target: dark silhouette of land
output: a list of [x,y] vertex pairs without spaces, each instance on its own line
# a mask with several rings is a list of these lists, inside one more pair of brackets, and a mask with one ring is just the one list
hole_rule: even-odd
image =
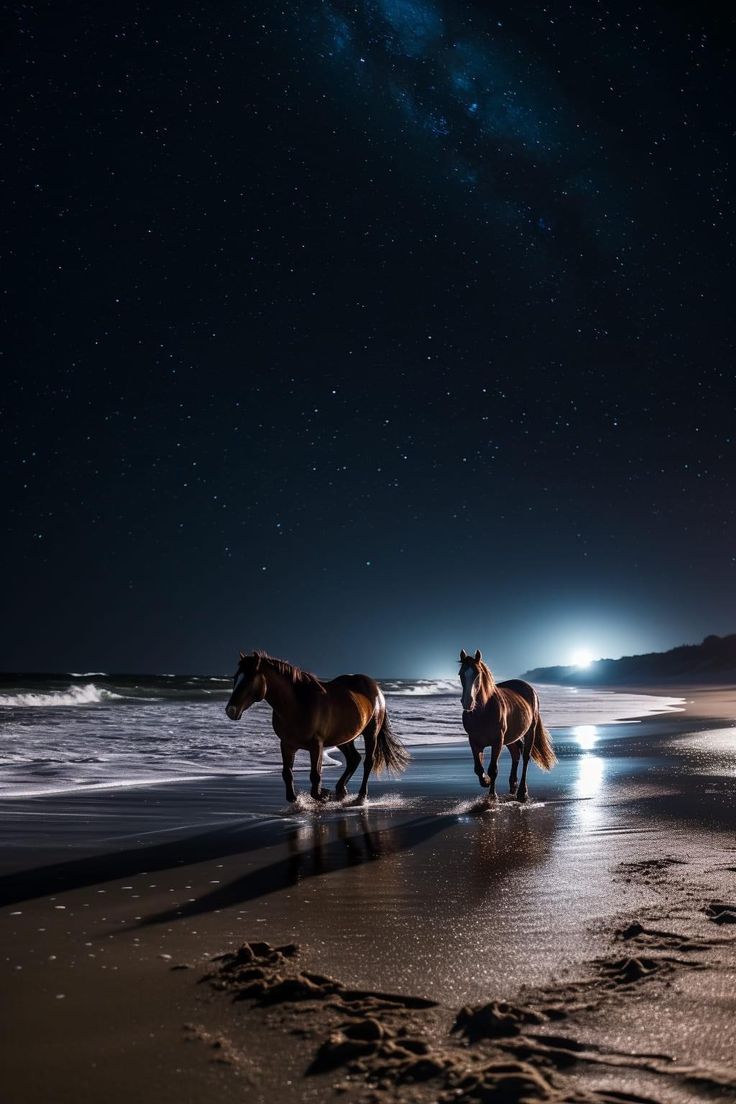
[[586,667],[570,666],[541,667],[525,672],[524,678],[540,683],[604,686],[662,686],[670,683],[681,685],[691,684],[714,685],[732,684],[736,679],[736,633],[725,636],[709,635],[700,644],[682,645],[665,652],[655,652],[612,659],[599,659]]

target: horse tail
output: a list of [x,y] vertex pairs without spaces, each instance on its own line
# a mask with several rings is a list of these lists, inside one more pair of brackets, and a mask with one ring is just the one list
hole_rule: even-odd
[[411,758],[410,754],[405,746],[396,735],[389,721],[388,714],[384,711],[383,721],[376,737],[376,747],[374,763],[374,772],[379,773],[385,769],[390,773],[398,774],[405,770]]
[[538,766],[548,771],[558,762],[551,740],[550,734],[543,723],[538,709],[536,713],[534,736],[534,741],[531,753],[531,757]]

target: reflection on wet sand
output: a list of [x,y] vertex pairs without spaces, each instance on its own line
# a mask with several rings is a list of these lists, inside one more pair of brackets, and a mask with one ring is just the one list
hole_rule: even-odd
[[476,830],[470,839],[472,864],[468,871],[469,878],[464,887],[469,892],[465,898],[469,906],[482,902],[498,887],[498,880],[511,873],[518,874],[526,866],[533,866],[544,861],[554,838],[554,819],[544,815],[544,808],[531,806],[524,808],[505,801],[506,808],[476,821]]
[[578,773],[574,783],[576,796],[585,799],[600,796],[603,784],[605,763],[601,757],[590,755],[583,755],[578,762]]
[[601,802],[603,794],[605,771],[605,760],[601,757],[586,753],[577,761],[577,775],[574,780],[574,791],[579,800],[575,807],[575,817],[578,829],[590,831],[599,827],[602,821],[603,813]]
[[259,866],[236,879],[183,905],[143,918],[142,926],[166,922],[182,917],[197,915],[252,901],[313,879],[317,879],[412,848],[447,828],[456,819],[451,817],[421,817],[395,825],[371,821],[371,815],[367,810],[357,819],[360,826],[357,832],[355,817],[316,818],[312,821],[304,821],[287,834],[285,845],[277,848],[276,858],[264,866]]
[[598,729],[596,725],[588,724],[574,726],[572,730],[572,736],[579,747],[583,750],[590,750],[594,748],[598,739]]
[[305,821],[288,834],[286,843],[290,858],[290,882],[295,884],[302,879],[331,873],[336,869],[373,861],[401,850],[402,842],[397,832],[390,828],[379,829],[365,808],[356,818],[341,817],[329,821],[321,820]]

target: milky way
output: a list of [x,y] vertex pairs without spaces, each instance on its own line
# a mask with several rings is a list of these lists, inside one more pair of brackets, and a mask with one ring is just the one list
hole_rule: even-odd
[[[418,155],[434,162],[438,172],[437,186],[455,181],[460,192],[474,193],[477,207],[511,229],[544,236],[580,214],[589,234],[608,238],[614,214],[620,235],[622,219],[598,164],[603,141],[591,114],[570,100],[552,64],[536,53],[534,47],[507,30],[502,20],[482,19],[479,27],[466,7],[402,1],[368,2],[356,11],[353,5],[326,4],[321,14],[325,60],[336,66],[343,82],[348,72],[364,102],[384,101],[387,118],[392,110],[399,140],[411,143]],[[600,210],[603,194],[610,210]],[[598,197],[597,212],[589,201]]]
[[733,206],[725,172],[732,145],[733,16],[717,4],[495,3],[447,0],[288,1],[277,4],[38,5],[14,8],[5,59],[8,91],[3,137],[8,180],[4,250],[3,508],[6,593],[0,667],[20,669],[222,671],[240,647],[260,647],[324,672],[362,668],[378,675],[446,675],[460,647],[481,648],[501,674],[555,662],[577,648],[613,656],[731,631],[736,588],[732,336]]

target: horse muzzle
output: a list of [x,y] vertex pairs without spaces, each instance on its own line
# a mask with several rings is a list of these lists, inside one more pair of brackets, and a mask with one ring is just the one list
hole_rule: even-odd
[[240,719],[244,710],[243,707],[239,707],[234,705],[228,704],[225,711],[227,716],[230,720],[237,721]]

